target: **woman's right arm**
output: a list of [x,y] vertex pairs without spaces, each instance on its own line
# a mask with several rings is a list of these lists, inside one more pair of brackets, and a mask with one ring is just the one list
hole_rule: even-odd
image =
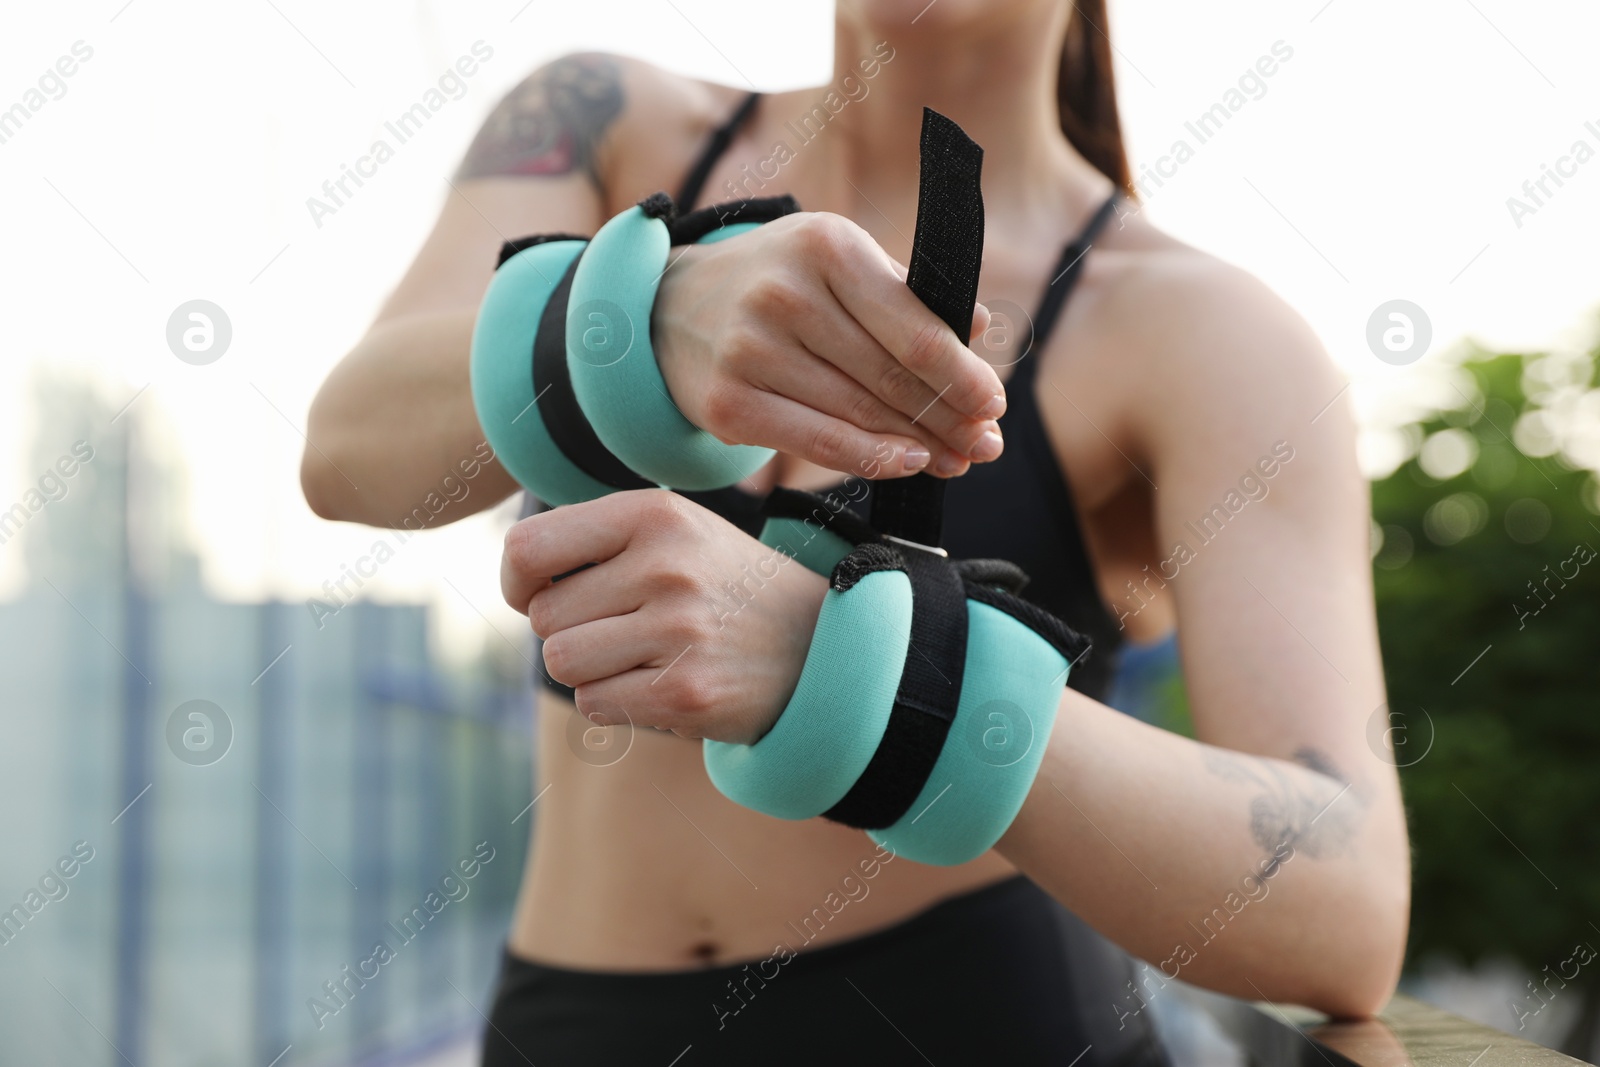
[[[604,55],[574,55],[547,64],[509,93],[491,113],[450,182],[451,192],[429,237],[363,338],[334,368],[312,403],[301,473],[303,491],[313,511],[324,518],[396,527],[464,461],[478,457],[484,441],[472,403],[468,369],[471,336],[479,304],[493,274],[497,250],[506,239],[542,232],[594,233],[605,216],[599,174],[608,136],[623,108],[621,62]],[[490,462],[476,479],[479,490],[450,505],[435,521],[452,521],[495,504],[517,488],[498,462]]]
[[[444,479],[485,453],[471,396],[469,366],[472,329],[503,240],[551,231],[591,235],[611,212],[658,188],[662,169],[682,165],[698,131],[724,107],[704,88],[636,62],[593,54],[568,57],[543,67],[500,102],[467,152],[433,232],[363,338],[332,371],[311,406],[302,487],[313,512],[327,518],[391,527],[403,524]],[[836,471],[895,477],[923,467],[949,477],[998,455],[1003,392],[994,370],[954,335],[905,285],[905,271],[862,228],[835,214],[793,215],[735,239],[677,254],[663,278],[651,328],[671,396],[692,422],[724,440],[766,446]],[[517,486],[500,465],[492,461],[477,475],[479,488],[432,517],[435,523],[454,521],[505,499]],[[988,323],[980,307],[973,328]]]

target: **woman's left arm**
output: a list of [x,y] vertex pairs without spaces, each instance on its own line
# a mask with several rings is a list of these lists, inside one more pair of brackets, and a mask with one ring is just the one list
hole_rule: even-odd
[[1068,691],[1028,801],[998,849],[1103,934],[1169,975],[1246,998],[1290,1001],[1343,1016],[1375,1012],[1395,988],[1405,945],[1409,903],[1408,847],[1399,787],[1382,710],[1385,699],[1371,587],[1368,492],[1356,462],[1354,429],[1342,382],[1307,327],[1253,279],[1207,260],[1195,277],[1151,281],[1158,294],[1131,286],[1115,298],[1164,315],[1107,315],[1118,323],[1139,322],[1131,363],[1139,369],[1122,424],[1100,426],[1150,478],[1160,563],[1144,595],[1169,594],[1176,607],[1183,671],[1198,741],[1150,726]]

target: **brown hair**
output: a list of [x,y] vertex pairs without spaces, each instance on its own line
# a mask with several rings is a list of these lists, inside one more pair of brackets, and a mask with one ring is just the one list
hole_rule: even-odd
[[1130,195],[1134,193],[1117,106],[1111,45],[1107,32],[1106,0],[1073,0],[1073,10],[1062,50],[1057,92],[1061,129],[1072,146],[1092,165]]

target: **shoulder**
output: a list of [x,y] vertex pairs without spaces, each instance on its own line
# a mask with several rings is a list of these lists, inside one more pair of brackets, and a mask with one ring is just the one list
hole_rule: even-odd
[[602,52],[570,53],[539,66],[505,94],[490,114],[463,163],[463,176],[554,176],[583,173],[604,198],[608,207],[626,205],[678,178],[689,168],[701,140],[732,111],[743,94],[735,89],[683,76],[636,58]]
[[1096,361],[1119,386],[1117,407],[1120,420],[1146,452],[1192,446],[1200,438],[1220,431],[1235,436],[1269,436],[1297,419],[1302,426],[1341,391],[1345,379],[1305,320],[1258,278],[1237,266],[1193,248],[1135,218],[1096,249],[1085,278],[1082,326],[1086,348],[1103,356]]

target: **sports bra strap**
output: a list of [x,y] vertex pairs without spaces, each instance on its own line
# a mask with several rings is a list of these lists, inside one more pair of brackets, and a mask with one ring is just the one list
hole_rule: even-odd
[[753,90],[745,99],[732,115],[713,132],[689,173],[684,180],[675,200],[679,214],[685,213],[695,207],[713,167],[727,149],[735,135],[754,110],[762,94]]
[[1025,358],[1017,367],[1007,384],[1008,395],[1021,388],[1029,388],[1042,351],[1034,351],[1046,343],[1082,271],[1082,265],[1095,240],[1114,215],[1121,198],[1121,191],[1114,191],[1089,219],[1081,230],[1064,248],[1034,316],[1032,334],[1024,351],[1035,358]]

